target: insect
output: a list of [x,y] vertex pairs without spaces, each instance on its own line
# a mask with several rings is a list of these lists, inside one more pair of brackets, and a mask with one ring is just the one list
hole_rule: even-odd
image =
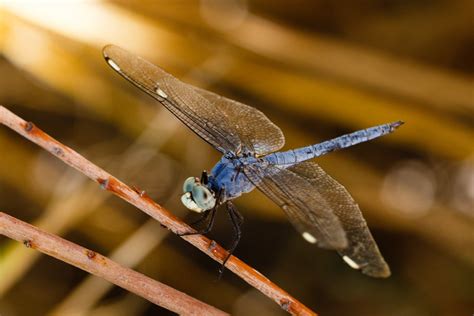
[[328,249],[335,249],[349,266],[373,277],[389,277],[390,270],[379,250],[356,203],[345,188],[326,173],[314,162],[310,160],[336,150],[352,146],[391,133],[404,122],[399,121],[364,129],[313,145],[281,152],[285,140],[282,131],[257,109],[180,81],[157,66],[117,46],[109,45],[102,50],[106,61],[115,71],[158,101],[195,133],[221,153],[222,157],[208,174],[205,170],[200,178],[192,177],[185,179],[181,201],[190,210],[202,214],[201,221],[207,221],[207,228],[197,233],[208,233],[212,227],[218,206],[225,205],[236,233],[227,257],[221,267],[221,271],[240,240],[243,218],[233,204],[232,200],[257,188],[282,208],[290,221],[306,241]]

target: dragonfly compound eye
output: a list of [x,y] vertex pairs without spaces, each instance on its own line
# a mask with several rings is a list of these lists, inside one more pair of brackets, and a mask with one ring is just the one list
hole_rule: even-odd
[[216,199],[208,188],[200,184],[197,184],[193,187],[192,192],[192,197],[197,206],[205,210],[207,210],[212,209],[215,205],[216,203]]
[[190,177],[186,179],[183,185],[183,193],[190,192],[192,192],[193,188],[196,184],[197,183],[199,183],[199,179],[198,179],[194,177]]

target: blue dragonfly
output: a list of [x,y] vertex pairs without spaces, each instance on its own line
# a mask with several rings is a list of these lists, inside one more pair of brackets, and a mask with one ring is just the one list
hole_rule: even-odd
[[209,173],[203,171],[201,178],[191,177],[185,180],[183,187],[182,203],[190,210],[202,214],[200,221],[207,221],[207,227],[197,233],[208,233],[212,227],[218,206],[225,205],[236,233],[227,257],[221,267],[221,271],[240,240],[243,218],[233,204],[232,200],[257,188],[278,205],[305,240],[323,248],[336,250],[349,266],[373,277],[389,277],[390,270],[379,250],[356,203],[345,188],[321,169],[312,159],[336,150],[352,146],[391,133],[404,122],[399,121],[364,129],[313,145],[281,152],[276,152],[283,147],[285,140],[282,131],[260,111],[252,107],[180,81],[160,68],[142,58],[114,45],[109,45],[103,48],[104,57],[111,68],[158,101],[195,133],[221,153],[222,157]]

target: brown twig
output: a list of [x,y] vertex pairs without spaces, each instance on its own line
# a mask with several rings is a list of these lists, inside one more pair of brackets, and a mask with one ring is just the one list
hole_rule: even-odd
[[[147,196],[133,189],[86,159],[70,148],[62,144],[41,130],[32,123],[25,121],[0,105],[0,122],[51,153],[66,163],[100,184],[101,188],[108,190],[148,214],[176,234],[191,231],[192,228]],[[257,271],[232,255],[227,262],[226,267],[259,291],[276,302],[285,310],[294,315],[317,315],[311,310]],[[222,262],[227,255],[227,251],[215,242],[202,235],[190,235],[181,237],[218,262]]]
[[229,315],[184,293],[170,287],[133,270],[126,268],[111,260],[91,250],[89,250],[52,234],[42,231],[31,225],[8,215],[0,211],[0,234],[23,243],[26,247],[35,249],[109,281],[154,303],[167,309],[180,314],[191,315]]

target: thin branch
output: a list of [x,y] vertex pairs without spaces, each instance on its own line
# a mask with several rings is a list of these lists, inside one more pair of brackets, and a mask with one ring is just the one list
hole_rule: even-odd
[[[158,231],[159,223],[152,219],[150,219],[134,232],[122,243],[108,255],[110,259],[121,263],[130,268],[139,264],[168,234],[164,230]],[[85,315],[90,314],[97,302],[108,292],[113,285],[99,278],[91,276],[85,278],[51,311],[48,312],[49,315]]]
[[188,315],[229,315],[184,293],[170,287],[133,270],[126,268],[111,260],[95,252],[82,247],[52,234],[47,233],[29,224],[19,220],[0,211],[0,234],[23,243],[26,247],[36,249],[44,253],[109,281],[154,303],[176,313]]
[[[133,189],[86,159],[70,148],[62,144],[41,130],[32,123],[25,121],[0,105],[0,122],[51,153],[72,167],[76,169],[91,179],[99,183],[101,188],[108,190],[141,210],[161,223],[161,224],[176,234],[194,230],[173,214],[155,202],[145,194]],[[262,293],[273,300],[285,310],[294,315],[317,315],[311,310],[275,284],[256,270],[246,264],[235,256],[231,256],[227,262],[226,267]],[[221,264],[228,252],[214,241],[202,235],[190,235],[181,237]]]

